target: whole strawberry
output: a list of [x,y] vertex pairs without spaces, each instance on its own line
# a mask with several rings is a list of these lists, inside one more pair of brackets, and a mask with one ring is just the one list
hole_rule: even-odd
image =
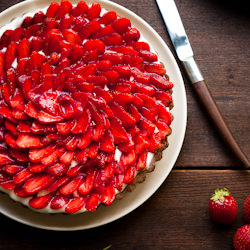
[[247,223],[250,223],[250,194],[245,201],[244,206],[244,218]]
[[237,216],[238,212],[238,208],[237,204],[235,200],[232,196],[229,195],[229,191],[225,188],[223,189],[216,189],[215,192],[211,198],[209,204],[209,213],[211,218],[216,222],[224,224],[229,224],[233,223]]
[[236,250],[250,250],[250,225],[248,224],[239,228],[236,232],[233,239],[233,245],[235,249]]

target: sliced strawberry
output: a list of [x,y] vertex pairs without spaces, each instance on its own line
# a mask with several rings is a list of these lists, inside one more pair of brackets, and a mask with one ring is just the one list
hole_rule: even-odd
[[161,147],[161,139],[159,135],[158,134],[154,134],[154,133],[149,136],[150,143],[150,147],[148,148],[149,152],[155,153],[154,152]]
[[1,115],[6,118],[13,122],[16,122],[16,120],[13,116],[12,114],[12,110],[7,105],[3,103],[1,103],[0,106],[0,115]]
[[40,97],[39,100],[39,104],[44,111],[49,113],[53,115],[58,115],[58,111],[59,107],[57,97],[58,99],[58,94],[54,91],[49,90],[49,91],[44,92]]
[[171,104],[173,100],[172,101],[172,96],[169,92],[165,91],[161,91],[160,90],[156,91],[156,92],[154,96],[156,97],[156,99],[163,101],[163,103],[167,106],[169,106],[170,102]]
[[51,2],[47,10],[46,15],[47,18],[55,17],[57,11],[59,7],[59,4],[56,2]]
[[124,56],[122,53],[119,53],[111,51],[106,51],[101,57],[102,60],[108,60],[113,64],[111,65],[123,64],[123,60]]
[[27,120],[28,118],[28,117],[24,112],[24,111],[14,108],[13,107],[12,113],[13,117],[18,120]]
[[100,143],[100,150],[107,152],[111,152],[115,150],[114,139],[113,134],[109,131],[111,130],[106,130],[105,134]]
[[19,27],[17,28],[10,33],[9,40],[10,44],[12,42],[16,42],[20,40],[22,38],[23,34],[23,28],[21,27]]
[[86,132],[90,124],[91,120],[90,112],[86,108],[86,112],[84,112],[81,116],[77,117],[76,122],[75,120],[75,124],[71,131],[73,134],[77,134],[84,133]]
[[57,158],[61,157],[61,154],[62,156],[65,152],[65,149],[63,148],[58,148],[56,149],[52,152],[52,153],[45,157],[41,160],[41,163],[47,166],[50,165],[54,164],[56,162]]
[[141,50],[139,54],[144,60],[145,61],[149,62],[153,62],[158,60],[158,58],[157,54],[156,54],[153,52],[151,52],[147,50]]
[[15,182],[14,184],[13,180],[6,180],[8,181],[1,182],[0,185],[2,187],[5,189],[10,190],[14,190],[16,187]]
[[140,69],[144,68],[143,67],[143,59],[141,57],[137,56],[124,55],[124,62],[132,67],[136,67]]
[[103,170],[103,178],[106,180],[111,179],[113,177],[116,164],[114,161],[109,163],[108,163]]
[[79,36],[80,36],[82,40],[89,38],[90,36],[96,32],[101,29],[101,25],[99,21],[96,19],[94,19],[92,20],[84,26],[82,30],[79,32]]
[[136,119],[122,108],[123,107],[117,104],[118,103],[112,102],[114,103],[110,103],[109,105],[113,112],[115,116],[121,120],[123,126],[126,127],[132,125],[136,123]]
[[117,71],[113,70],[107,70],[109,71],[101,72],[98,74],[101,75],[107,78],[108,82],[111,83],[117,83],[118,79],[119,79],[119,75]]
[[10,102],[11,107],[14,108],[18,109],[23,111],[25,109],[25,105],[23,97],[21,92],[20,89],[16,89],[15,94],[11,97]]
[[92,142],[88,147],[88,151],[87,154],[88,158],[93,158],[93,159],[97,157],[99,146],[100,145],[96,142]]
[[63,207],[69,202],[69,198],[62,195],[57,195],[53,198],[52,199],[50,203],[50,207],[53,209],[59,209]]
[[103,54],[105,50],[105,46],[103,42],[97,39],[91,39],[87,41],[83,44],[83,48],[85,51],[96,50],[100,53],[98,54]]
[[29,158],[27,154],[26,150],[10,149],[10,153],[12,157],[13,158],[14,158],[16,162],[25,163],[29,162]]
[[71,15],[75,17],[86,14],[88,10],[88,5],[83,1],[79,1],[77,5],[77,6],[74,7],[71,13]]
[[100,195],[97,193],[93,192],[90,196],[86,202],[86,208],[87,210],[92,212],[96,210],[99,203],[99,199]]
[[25,122],[21,122],[23,121],[19,122],[18,127],[17,125],[17,129],[19,132],[26,133],[30,133],[31,132],[31,128],[30,124],[29,124]]
[[136,154],[140,154],[145,151],[147,150],[147,149],[150,145],[150,143],[147,137],[141,134],[137,135],[134,139],[135,145],[135,150]]
[[111,101],[113,98],[112,94],[105,90],[99,87],[95,87],[94,91],[97,96],[102,98],[107,102]]
[[51,185],[46,188],[46,190],[52,192],[58,190],[58,188],[65,184],[69,181],[69,177],[65,176],[61,176],[63,177],[60,177],[54,181]]
[[27,115],[33,118],[37,118],[39,113],[38,112],[38,111],[32,103],[33,102],[28,102],[27,106],[26,104],[25,112]]
[[73,23],[74,19],[72,15],[66,14],[63,18],[59,25],[59,30],[63,31],[70,28],[72,23]]
[[12,64],[14,61],[17,55],[17,50],[18,46],[16,42],[15,44],[14,42],[9,45],[8,46],[6,51],[5,54],[4,63],[5,61],[5,70],[9,69],[12,65]]
[[20,165],[12,164],[10,165],[6,165],[4,168],[5,172],[11,175],[13,175],[21,171],[24,167]]
[[18,47],[17,51],[18,59],[19,60],[23,58],[29,57],[31,52],[31,44],[29,40],[25,38],[21,40]]
[[67,172],[68,168],[65,164],[59,163],[57,163],[51,166],[47,167],[47,172],[52,175],[58,176],[62,175]]
[[122,35],[124,36],[122,36],[124,41],[127,43],[131,42],[132,41],[138,41],[140,37],[140,33],[138,29],[134,27],[129,29]]
[[159,131],[158,134],[161,139],[163,139],[168,135],[171,133],[171,129],[169,127],[166,123],[159,119],[160,120],[156,120],[155,123]]
[[60,186],[60,191],[63,195],[67,195],[72,193],[76,190],[77,190],[79,186],[81,181],[82,181],[83,177],[84,176],[78,176],[76,177],[68,183],[65,185],[61,187]]
[[33,18],[33,24],[40,23],[42,23],[45,17],[45,14],[41,11],[37,11],[39,12],[36,12]]
[[46,195],[33,198],[30,200],[29,201],[29,205],[32,207],[36,209],[40,209],[44,208],[48,205],[50,201],[53,197],[53,194],[51,193],[47,194]]
[[5,142],[12,148],[16,148],[14,149],[18,148],[16,141],[13,135],[9,133],[5,133],[4,138]]
[[67,205],[65,209],[65,212],[68,214],[73,214],[77,212],[83,208],[86,202],[86,198],[82,197],[77,197],[79,198],[75,198],[70,201]]
[[112,26],[115,30],[116,31],[121,34],[122,34],[128,30],[128,29],[131,25],[131,24],[130,20],[124,17],[125,18],[120,18],[115,20],[112,24]]
[[67,140],[67,143],[65,145],[66,149],[70,150],[74,150],[77,146],[79,142],[80,137],[78,136],[70,135]]
[[81,164],[77,164],[77,165],[70,166],[69,170],[67,171],[66,175],[72,178],[73,177],[78,176],[81,171],[82,173],[82,171],[84,167],[85,166]]
[[120,160],[119,164],[121,164],[126,167],[127,166],[128,166],[136,162],[137,158],[137,154],[136,154],[135,150],[132,150],[128,153],[123,153],[120,159]]
[[110,93],[112,93],[114,101],[118,103],[124,107],[125,107],[129,104],[133,102],[134,98],[135,97],[131,94],[127,93],[121,93],[117,91],[113,91]]
[[110,184],[106,186],[106,188],[105,192],[101,194],[100,199],[101,202],[106,205],[109,205],[113,203],[115,199],[115,189],[112,183],[110,183]]
[[75,31],[71,29],[65,29],[62,34],[63,34],[64,37],[66,41],[73,45],[74,44],[80,44],[82,43],[81,39],[76,31]]
[[123,183],[124,175],[122,174],[117,174],[119,175],[115,175],[114,178],[114,186],[117,190],[121,191],[123,188],[124,181]]
[[6,129],[10,131],[12,135],[16,136],[18,132],[16,126],[17,125],[7,120],[4,121],[4,122]]
[[74,158],[74,151],[68,151],[64,153],[60,158],[60,162],[62,162],[64,164],[69,165],[72,161]]
[[173,83],[169,81],[164,77],[156,74],[151,74],[150,76],[150,80],[152,85],[159,89],[167,90],[173,88]]
[[101,39],[106,46],[119,46],[123,44],[123,40],[121,35],[117,33],[113,33],[109,35],[104,37]]
[[95,19],[93,18],[98,18],[100,16],[101,8],[100,4],[96,2],[94,2],[89,8],[88,10],[87,17],[90,20]]
[[117,19],[117,15],[115,11],[109,11],[105,13],[104,13],[102,17],[101,16],[100,21],[101,23],[106,25],[111,23]]
[[47,187],[48,186],[53,182],[54,178],[53,176],[49,175],[36,175],[36,176],[30,179],[25,182],[24,187],[25,192],[30,193],[28,194],[33,194]]
[[59,116],[54,116],[49,114],[49,113],[42,111],[40,111],[37,117],[38,121],[42,123],[53,123],[62,122],[63,120],[63,118]]
[[156,126],[156,125],[147,119],[143,117],[142,118],[137,124],[140,129],[141,129],[141,133],[147,136],[149,136],[149,135],[154,133]]
[[31,195],[29,194],[27,194],[22,187],[20,188],[16,188],[14,191],[15,194],[21,197],[25,197],[23,198],[28,197]]
[[125,174],[124,175],[124,183],[129,184],[131,184],[133,182],[135,175],[135,165],[133,164],[134,165],[130,165],[127,169]]
[[57,130],[60,134],[65,135],[71,132],[72,128],[75,126],[75,122],[74,120],[70,120],[72,121],[68,121],[63,123],[58,123],[56,124]]
[[87,148],[87,147],[90,143],[92,139],[93,135],[93,128],[91,125],[88,130],[81,136],[78,146],[80,149],[84,149]]
[[138,158],[136,164],[136,169],[137,171],[141,171],[141,170],[145,169],[145,168],[147,164],[147,152],[145,151],[139,155],[138,154]]
[[120,121],[120,120],[115,117],[114,117],[110,119],[110,125],[111,123],[110,130],[114,138],[114,142],[115,144],[118,143],[125,142],[129,140],[128,135],[126,131],[123,127]]
[[32,17],[28,16],[26,17],[25,17],[21,25],[21,27],[25,29],[32,25],[32,20],[33,22]]
[[144,68],[146,72],[154,73],[162,76],[166,74],[166,71],[163,65],[159,63],[150,63],[146,64]]
[[39,31],[42,27],[42,24],[34,24],[30,26],[24,31],[24,33],[23,37],[28,39],[33,36],[37,35]]
[[55,132],[57,131],[56,126],[53,124],[42,124],[36,121],[34,122],[33,122],[31,127],[31,131],[36,134],[42,134],[42,135]]
[[21,148],[27,148],[36,147],[40,147],[42,146],[41,139],[40,137],[32,134],[28,134],[20,133],[18,136],[17,140],[16,141],[17,146]]
[[143,102],[143,105],[149,110],[153,113],[156,114],[158,114],[159,110],[159,106],[157,102],[151,97],[144,94],[137,94],[136,96],[140,98]]
[[57,19],[61,19],[63,16],[71,11],[73,7],[71,3],[67,0],[62,0],[60,5],[56,12],[56,17]]
[[23,169],[23,170],[19,172],[14,176],[13,180],[15,184],[20,184],[27,180],[31,177],[33,176],[33,172],[32,174],[28,169]]
[[84,26],[88,24],[89,22],[90,21],[86,18],[83,17],[85,16],[77,16],[79,17],[74,17],[72,25],[72,29],[78,32],[82,30]]
[[110,25],[108,25],[102,28],[91,36],[91,38],[96,39],[104,38],[105,37],[110,35],[114,33],[114,30],[112,26]]
[[170,112],[168,112],[168,111],[163,105],[159,105],[159,118],[163,119],[161,120],[163,121],[169,126],[171,124],[172,120],[172,116]]
[[82,150],[76,153],[75,156],[75,160],[80,163],[83,164],[87,161],[87,151],[86,149],[82,149]]
[[28,169],[31,171],[29,172],[35,173],[39,173],[43,172],[46,168],[46,166],[42,164],[38,164],[32,163],[33,164],[29,164]]
[[118,144],[118,149],[122,152],[128,153],[129,152],[134,149],[135,144],[133,138],[132,140],[132,136],[129,134],[128,133],[129,141],[121,143]]
[[141,115],[137,108],[132,104],[128,106],[128,111],[135,119],[137,123],[141,118]]
[[22,75],[26,74],[26,64],[28,60],[28,58],[23,58],[19,60],[16,70],[17,76],[18,78]]

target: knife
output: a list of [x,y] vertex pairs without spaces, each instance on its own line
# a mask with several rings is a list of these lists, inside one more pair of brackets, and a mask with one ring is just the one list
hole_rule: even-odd
[[197,64],[194,59],[194,55],[189,41],[176,6],[174,0],[156,0],[158,6],[161,13],[167,29],[171,40],[175,49],[177,55],[179,59],[182,63],[198,97],[198,98],[203,105],[206,110],[216,129],[219,133],[226,144],[240,162],[245,168],[249,168],[250,164],[249,160],[243,152],[233,136],[222,115],[215,101],[203,76]]

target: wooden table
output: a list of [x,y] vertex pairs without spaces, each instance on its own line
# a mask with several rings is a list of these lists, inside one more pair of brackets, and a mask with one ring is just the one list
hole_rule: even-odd
[[[211,126],[203,110],[200,106],[181,65],[179,66],[182,71],[187,93],[188,119],[186,136],[181,153],[169,177],[152,197],[135,211],[119,220],[104,226],[86,231],[66,232],[54,232],[36,229],[20,224],[0,215],[0,249],[100,249],[112,245],[112,249],[193,249],[224,249],[232,249],[232,239],[236,229],[244,224],[242,216],[244,201],[250,192],[250,172],[239,169],[238,163],[225,146]],[[197,61],[224,116],[235,137],[246,154],[250,157],[250,135],[249,131],[250,115],[250,76],[249,72],[250,60],[250,18],[248,10],[243,1],[239,1],[234,5],[227,1],[203,0],[175,0],[196,56]],[[230,226],[222,226],[211,222],[208,213],[208,204],[210,196],[217,187],[221,188],[227,187],[237,200],[239,208],[239,214],[235,223]],[[172,51],[173,49],[156,4],[154,0],[114,0],[118,3],[138,14],[158,32]],[[0,0],[0,12],[21,0],[17,0]]]

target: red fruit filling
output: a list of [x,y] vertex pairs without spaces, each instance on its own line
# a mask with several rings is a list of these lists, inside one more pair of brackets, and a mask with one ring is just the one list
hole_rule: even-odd
[[[145,42],[139,41],[140,32],[132,26],[128,18],[118,18],[115,12],[110,11],[100,16],[101,7],[97,2],[89,6],[81,0],[75,7],[67,0],[62,0],[61,5],[52,1],[46,13],[39,11],[32,17],[26,17],[20,27],[13,30],[7,30],[0,39],[0,162],[0,186],[5,189],[12,190],[17,196],[29,198],[29,205],[37,210],[48,206],[54,210],[64,208],[66,213],[73,214],[84,208],[93,212],[100,203],[110,205],[115,199],[116,189],[121,190],[124,184],[132,183],[136,173],[146,167],[147,154],[155,152],[161,145],[162,140],[170,134],[171,115],[166,107],[171,107],[172,101],[171,90],[174,84],[164,77],[166,70],[159,62],[156,54],[150,51],[149,45]],[[122,153],[119,160],[115,157],[117,149]]]

